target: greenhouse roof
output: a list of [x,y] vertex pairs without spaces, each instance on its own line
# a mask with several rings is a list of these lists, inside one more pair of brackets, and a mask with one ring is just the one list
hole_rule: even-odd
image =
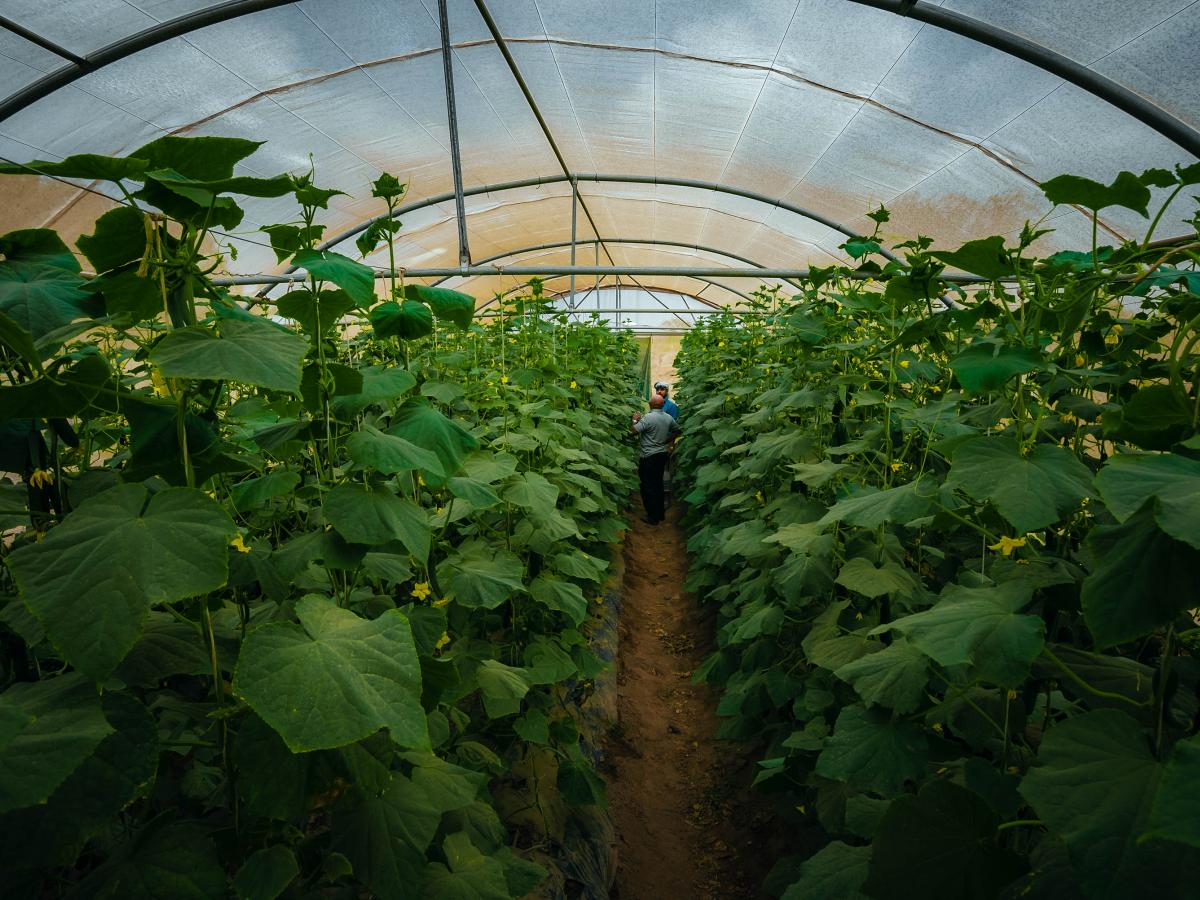
[[[1200,3],[1195,0],[943,0],[747,0],[719,3],[702,0],[446,0],[444,36],[438,0],[0,0],[0,156],[19,163],[80,153],[124,154],[163,134],[242,136],[267,143],[241,167],[247,175],[307,170],[311,154],[320,184],[341,189],[322,220],[328,237],[350,236],[381,212],[366,186],[385,170],[410,183],[396,257],[412,270],[453,270],[466,263],[553,269],[575,263],[609,268],[800,269],[846,260],[839,243],[874,226],[865,215],[881,203],[892,211],[887,236],[931,235],[943,247],[991,232],[1011,235],[1051,210],[1037,183],[1066,171],[1108,183],[1122,170],[1191,163],[1200,151]],[[113,203],[102,186],[30,177],[0,182],[0,230],[51,225],[73,239]],[[258,226],[294,219],[294,200],[246,197],[231,275],[281,272]],[[640,275],[638,284],[739,303],[732,278]],[[1081,209],[1057,207],[1042,252],[1090,245],[1091,218]],[[1102,241],[1141,236],[1149,222],[1116,207],[1102,215]],[[455,276],[447,283],[483,297],[516,284],[518,275]],[[452,49],[453,116],[448,114],[443,35]],[[1184,200],[1165,216],[1159,235],[1178,234]],[[548,289],[566,291],[570,276],[562,274]],[[456,186],[467,226],[460,234]]]

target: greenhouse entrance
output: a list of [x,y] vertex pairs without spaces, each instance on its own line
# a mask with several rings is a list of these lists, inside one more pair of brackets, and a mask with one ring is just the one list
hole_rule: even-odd
[[[1195,900],[1200,844],[1200,0],[55,0],[0,0],[0,883],[5,898],[214,900]],[[669,471],[674,503],[661,518],[656,472]]]

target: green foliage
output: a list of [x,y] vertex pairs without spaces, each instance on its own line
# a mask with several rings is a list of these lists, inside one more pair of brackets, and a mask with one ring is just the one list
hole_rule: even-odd
[[[784,898],[1190,897],[1194,892],[1198,643],[1194,613],[1200,586],[1198,368],[1200,339],[1193,239],[1157,248],[1134,243],[1036,258],[1037,227],[1027,224],[1015,246],[994,235],[942,251],[921,237],[894,248],[906,256],[865,283],[843,266],[820,271],[791,296],[762,291],[741,317],[713,316],[691,330],[676,361],[684,436],[678,452],[692,559],[689,585],[717,611],[719,645],[697,676],[721,687],[722,735],[763,746],[761,785],[772,792],[782,829],[795,828],[808,855]],[[1151,187],[1182,188],[1194,172],[1121,173],[1110,186],[1067,175],[1044,184],[1049,200],[1097,211],[1117,205],[1150,216]],[[939,280],[943,266],[981,276],[979,284],[961,291]],[[809,809],[815,812],[827,845],[813,855]],[[856,266],[878,236],[845,244]],[[934,306],[955,289],[954,305]]]
[[[473,297],[420,285],[401,287],[391,245],[403,184],[385,175],[370,190],[387,209],[368,239],[388,242],[390,299],[377,302],[375,270],[317,245],[325,231],[317,216],[338,192],[314,184],[314,173],[260,178],[234,175],[234,167],[260,145],[243,139],[166,137],[121,158],[81,157],[33,166],[64,177],[121,181],[137,202],[105,213],[75,247],[99,277],[86,280],[71,248],[52,230],[34,229],[0,235],[0,416],[6,472],[23,482],[0,491],[0,515],[8,532],[0,577],[0,865],[16,890],[34,895],[190,898],[525,896],[547,873],[524,857],[529,837],[499,818],[490,796],[533,751],[557,759],[561,794],[570,803],[602,803],[603,783],[583,757],[572,713],[599,669],[583,638],[631,484],[632,461],[623,451],[636,358],[634,341],[598,326],[530,316],[520,295],[501,305],[497,318],[475,322]],[[306,282],[278,298],[244,302],[211,283],[227,251],[220,233],[242,219],[235,195],[295,198],[294,220],[263,227],[279,259],[306,271]],[[405,331],[395,311],[408,310],[421,324]]]

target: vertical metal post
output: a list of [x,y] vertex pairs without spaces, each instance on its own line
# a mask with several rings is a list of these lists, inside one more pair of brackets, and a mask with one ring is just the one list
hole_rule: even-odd
[[[578,181],[573,176],[571,180],[572,195],[571,237],[570,252],[570,260],[573,267],[576,263],[577,227],[578,199]],[[575,277],[573,273],[570,277],[568,305],[573,309],[575,305]]]
[[448,21],[447,0],[438,0],[439,17],[446,100],[451,149],[451,160],[455,197],[459,244],[459,266],[470,266],[471,258],[467,233],[460,146],[453,79],[452,54]]

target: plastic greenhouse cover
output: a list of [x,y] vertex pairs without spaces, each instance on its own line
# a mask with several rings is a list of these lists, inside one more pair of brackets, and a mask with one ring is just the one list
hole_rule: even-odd
[[[892,210],[887,237],[930,234],[944,247],[987,233],[1012,234],[1049,210],[1036,182],[1067,171],[1108,182],[1119,171],[1192,162],[1189,153],[1105,101],[1013,56],[917,21],[844,0],[609,0],[493,0],[488,4],[571,172],[695,179],[743,188],[815,211],[855,231],[869,231],[866,213],[882,202]],[[453,190],[436,0],[305,0],[199,29],[98,69],[0,123],[0,155],[18,162],[82,152],[125,153],[163,134],[243,136],[267,142],[241,169],[259,175],[307,169],[310,153],[321,184],[342,189],[322,220],[333,236],[380,213],[366,186],[385,169],[410,182],[408,203]],[[1021,35],[1111,78],[1193,125],[1200,125],[1200,5],[1186,0],[1020,0],[945,0],[937,5]],[[603,238],[643,238],[715,247],[771,267],[821,265],[840,257],[841,233],[771,204],[693,188],[584,181],[579,191]],[[470,187],[563,173],[472,0],[448,0],[464,182]],[[209,0],[0,0],[0,14],[70,52],[83,55],[182,15],[222,4]],[[570,187],[562,183],[467,198],[468,230],[473,258],[480,259],[570,238]],[[107,202],[74,186],[32,177],[0,181],[0,229],[52,225],[71,237],[85,231]],[[404,216],[397,260],[411,268],[458,264],[453,202]],[[236,273],[279,271],[258,226],[292,218],[290,200],[244,198],[248,218],[238,230]],[[10,96],[68,62],[0,28],[0,87]],[[615,265],[743,265],[727,258],[670,246],[609,245]],[[1077,210],[1059,209],[1039,250],[1050,253],[1090,241],[1090,222]],[[1106,240],[1139,236],[1148,222],[1127,210],[1107,210],[1102,223]],[[736,303],[737,294],[689,278],[656,284]],[[501,264],[565,264],[570,251],[548,250],[507,257]],[[514,280],[490,277],[456,282],[484,297]],[[586,216],[579,215],[579,238],[594,237]],[[1169,210],[1160,234],[1180,230]],[[584,245],[576,259],[590,265],[593,246]]]

